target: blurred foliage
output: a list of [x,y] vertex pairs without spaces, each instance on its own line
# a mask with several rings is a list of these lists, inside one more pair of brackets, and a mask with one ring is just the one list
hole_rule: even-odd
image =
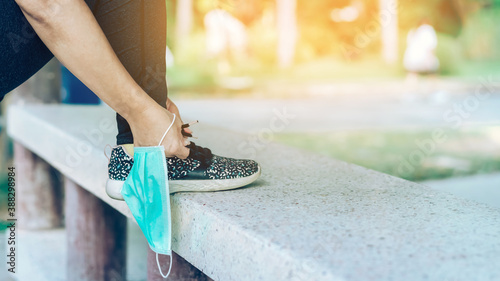
[[[475,75],[475,71],[484,72],[478,64],[483,63],[491,69],[491,61],[500,61],[500,0],[398,0],[399,51],[401,62],[406,45],[407,33],[425,20],[436,28],[439,41],[437,53],[441,63],[441,75]],[[297,20],[299,31],[299,39],[296,46],[295,63],[294,68],[306,69],[316,64],[322,66],[333,60],[346,65],[364,61],[374,62],[381,52],[379,0],[355,0],[317,1],[297,0]],[[242,73],[248,75],[271,74],[287,74],[288,70],[284,71],[276,67],[276,45],[277,45],[275,0],[193,0],[194,22],[188,45],[179,50],[174,50],[177,67],[169,71],[173,72],[189,69],[198,73],[194,75],[202,80],[190,80],[195,84],[199,82],[205,85],[208,80],[214,82],[220,73],[216,59],[207,59],[204,47],[205,35],[203,20],[205,14],[214,9],[225,9],[247,26],[249,40],[247,57],[229,61],[231,65],[231,71],[223,74],[237,76]],[[336,22],[332,20],[331,14],[333,10],[350,6],[356,6],[360,15],[354,22]],[[175,8],[177,0],[168,0],[169,47],[174,48],[173,26],[175,22]],[[367,42],[351,57],[346,57],[344,50],[345,46],[354,46],[368,36]],[[377,68],[383,68],[396,77],[404,76],[405,72],[401,66],[398,72],[388,68],[379,58]],[[319,68],[313,72],[323,77],[325,72],[332,73],[338,68]],[[362,74],[377,76],[377,73],[369,73],[360,69]],[[359,78],[361,74],[353,73],[353,78]],[[474,66],[471,71],[467,70],[470,64]],[[176,77],[188,77],[185,73]],[[498,72],[498,67],[492,71]]]

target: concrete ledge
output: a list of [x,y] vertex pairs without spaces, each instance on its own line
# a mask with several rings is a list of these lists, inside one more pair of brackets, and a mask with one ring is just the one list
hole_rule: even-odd
[[[225,192],[176,194],[172,199],[174,241],[172,249],[215,280],[472,280],[500,280],[500,210],[367,169],[271,143],[258,151],[256,158],[263,166],[263,176],[258,182],[246,188]],[[47,105],[41,106],[10,107],[8,125],[10,135],[40,156],[64,174],[130,218],[126,204],[107,198],[104,189],[107,161],[103,153],[105,144],[114,144],[114,131],[106,127],[114,124],[114,113],[106,107]],[[247,140],[248,136],[205,125],[194,128],[200,139],[197,144],[210,147],[216,154],[235,157],[242,156],[237,146]],[[192,116],[202,121],[204,116]]]

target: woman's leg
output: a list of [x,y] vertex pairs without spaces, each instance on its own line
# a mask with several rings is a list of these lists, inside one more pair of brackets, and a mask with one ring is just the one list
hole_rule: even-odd
[[[174,115],[152,98],[135,81],[116,55],[91,10],[84,1],[66,1],[50,0],[44,1],[22,0],[15,0],[24,15],[37,34],[51,52],[74,74],[103,100],[128,121],[131,129],[134,134],[134,146],[148,146],[155,145],[157,140],[161,138],[164,131],[173,122],[175,123],[163,142],[166,156],[176,156],[184,160],[188,155],[190,150],[184,146],[186,142],[182,134],[182,124],[179,118],[174,119]],[[14,67],[21,67],[22,56],[15,56],[7,59],[15,60]],[[0,52],[3,61],[6,55]],[[28,57],[33,55],[26,51]]]
[[3,52],[0,56],[0,101],[9,92],[21,84],[34,74],[48,62],[53,56],[37,35],[21,11],[16,1],[0,1],[0,9],[1,13],[0,20],[0,52]]
[[[121,1],[99,0],[88,0],[87,2],[115,52],[126,69],[145,92],[149,94],[162,107],[166,107],[167,91],[165,77],[166,9],[164,0],[155,0],[141,1],[137,0]],[[10,91],[25,81],[34,74],[50,60],[53,56],[37,35],[21,11],[18,5],[13,1],[0,1],[0,9],[3,13],[0,19],[0,34],[5,35],[0,37],[0,50],[4,53],[0,57],[0,100]],[[117,113],[118,134],[117,139],[118,144],[134,143],[130,127],[126,120]]]
[[[165,0],[151,0],[143,1],[137,0],[121,1],[99,0],[89,0],[88,4],[111,45],[121,62],[137,83],[161,106],[166,107],[167,91],[165,78],[166,72],[165,54],[166,46],[166,7]],[[133,139],[130,127],[126,120],[117,113],[117,123],[118,127],[117,144],[133,144]]]

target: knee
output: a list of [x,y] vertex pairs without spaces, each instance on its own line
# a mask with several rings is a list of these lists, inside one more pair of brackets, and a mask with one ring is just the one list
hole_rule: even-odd
[[58,13],[60,13],[64,2],[68,0],[15,0],[21,9],[26,15],[28,17],[38,22],[42,23],[46,23],[50,19],[56,17]]

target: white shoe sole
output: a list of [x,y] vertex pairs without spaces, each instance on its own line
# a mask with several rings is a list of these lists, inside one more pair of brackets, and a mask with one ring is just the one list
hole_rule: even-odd
[[[234,189],[245,186],[253,182],[259,178],[261,173],[260,165],[258,171],[254,174],[250,176],[241,178],[229,179],[213,180],[209,179],[205,180],[170,180],[168,181],[170,193],[183,192],[204,192],[228,190]],[[106,192],[110,198],[118,200],[124,200],[121,192],[123,187],[124,181],[114,180],[108,178],[106,185]]]

